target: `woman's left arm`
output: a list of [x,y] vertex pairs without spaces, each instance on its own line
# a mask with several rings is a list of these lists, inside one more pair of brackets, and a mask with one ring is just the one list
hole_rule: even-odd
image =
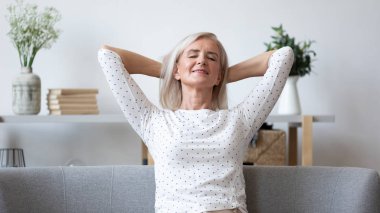
[[268,116],[272,110],[281,93],[293,64],[294,59],[294,55],[293,50],[289,47],[282,47],[274,52],[269,59],[268,67],[264,75],[254,88],[244,100],[233,109],[239,112],[243,115],[243,121],[245,122],[245,126],[250,128],[248,132],[256,132],[261,126],[265,121]]
[[229,68],[227,78],[227,82],[229,83],[241,80],[246,78],[258,76],[263,76],[268,68],[268,63],[270,56],[276,51],[274,50],[266,52],[265,52],[258,55],[249,59],[232,66]]

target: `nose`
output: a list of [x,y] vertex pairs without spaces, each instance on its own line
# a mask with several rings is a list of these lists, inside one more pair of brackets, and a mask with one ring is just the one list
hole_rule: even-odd
[[197,63],[199,65],[206,65],[206,61],[204,57],[199,57]]

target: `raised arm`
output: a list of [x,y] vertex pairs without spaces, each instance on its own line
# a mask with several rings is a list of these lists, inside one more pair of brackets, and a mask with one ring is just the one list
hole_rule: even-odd
[[279,97],[285,84],[290,71],[293,64],[294,59],[294,55],[293,50],[289,47],[282,47],[274,52],[269,59],[268,67],[264,75],[254,88],[245,99],[245,100],[233,109],[238,111],[245,116],[244,117],[243,121],[246,122],[246,126],[251,128],[246,132],[255,132],[259,129],[270,113]]
[[246,78],[258,76],[263,76],[268,68],[268,62],[271,55],[273,54],[274,50],[262,53],[256,56],[244,61],[230,67],[228,71],[227,79],[228,83],[238,81]]
[[104,45],[100,48],[110,50],[118,54],[121,58],[125,68],[128,70],[129,74],[142,74],[150,76],[159,78],[160,76],[161,63],[146,57],[133,52],[118,48],[113,47],[106,45]]
[[107,81],[113,94],[117,101],[117,102],[130,125],[143,140],[144,138],[144,131],[145,133],[147,123],[149,123],[150,117],[158,108],[149,101],[141,89],[131,76],[129,72],[125,67],[120,56],[115,52],[111,50],[102,48],[98,52],[98,60],[101,67],[105,75]]
[[[125,68],[128,70],[129,74],[142,74],[154,77],[160,78],[161,67],[161,63],[159,62],[141,55],[130,51],[106,45],[104,45],[100,48],[110,50],[118,54],[121,58],[123,62]],[[256,56],[232,66],[229,68],[228,73],[227,79],[228,83],[238,81],[246,78],[260,76],[264,75],[268,67],[268,61],[270,57],[274,51],[269,51],[260,54]]]

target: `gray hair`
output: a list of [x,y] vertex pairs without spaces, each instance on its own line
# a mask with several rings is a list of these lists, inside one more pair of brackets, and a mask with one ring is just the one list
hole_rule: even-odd
[[221,109],[227,109],[227,91],[226,86],[227,80],[228,60],[226,52],[222,44],[217,38],[215,34],[207,32],[201,32],[199,33],[192,34],[186,37],[180,42],[176,45],[174,49],[165,57],[163,61],[161,70],[160,87],[160,103],[162,107],[166,109],[175,110],[179,109],[182,101],[182,97],[181,82],[174,78],[173,74],[176,69],[176,64],[186,48],[191,44],[199,39],[204,38],[210,39],[216,42],[220,52],[220,71],[222,82],[213,88],[212,101],[212,110]]

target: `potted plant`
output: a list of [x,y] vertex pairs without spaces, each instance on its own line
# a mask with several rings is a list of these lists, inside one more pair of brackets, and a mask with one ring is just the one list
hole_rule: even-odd
[[9,15],[6,17],[10,25],[10,30],[7,34],[16,48],[18,52],[21,69],[21,74],[13,81],[12,88],[13,97],[12,104],[14,113],[19,114],[38,114],[40,110],[41,90],[41,82],[39,77],[32,73],[32,65],[39,50],[43,48],[50,48],[57,39],[61,31],[57,29],[53,26],[60,20],[61,15],[55,8],[51,7],[45,8],[45,10],[39,13],[37,5],[26,4],[21,0],[16,0],[16,4],[8,6]]
[[299,97],[297,89],[296,84],[299,78],[311,73],[311,64],[317,54],[310,47],[314,41],[310,41],[296,42],[295,38],[288,35],[283,28],[281,24],[279,27],[271,27],[275,31],[275,35],[271,36],[272,41],[268,43],[264,43],[267,49],[267,51],[282,48],[280,47],[288,46],[292,48],[294,53],[294,60],[292,68],[289,74],[289,77],[280,98],[278,110],[279,114],[301,114],[301,109],[299,101]]

